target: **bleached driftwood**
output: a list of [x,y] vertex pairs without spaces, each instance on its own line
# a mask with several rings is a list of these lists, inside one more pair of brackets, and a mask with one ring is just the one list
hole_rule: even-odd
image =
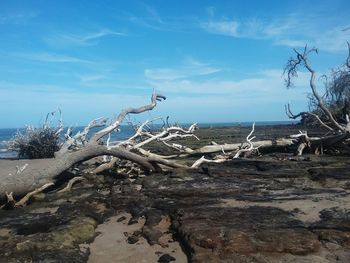
[[[0,169],[0,176],[1,180],[0,189],[0,195],[4,196],[6,192],[12,192],[14,196],[21,195],[35,190],[48,183],[54,182],[56,177],[76,164],[90,159],[94,157],[106,155],[128,160],[138,164],[146,173],[156,170],[157,166],[150,158],[141,156],[128,150],[124,147],[118,147],[110,148],[100,143],[100,139],[117,129],[128,114],[136,114],[151,110],[157,105],[157,101],[165,100],[164,96],[154,93],[151,98],[151,103],[137,108],[129,108],[124,110],[105,128],[106,120],[101,118],[93,121],[81,132],[77,133],[74,137],[67,133],[67,139],[63,144],[58,152],[56,152],[55,157],[50,159],[41,160],[40,165],[35,165],[36,160],[26,160],[27,166],[23,169],[17,169],[18,173],[11,170],[11,164],[8,169]],[[91,138],[87,140],[86,135],[92,127],[99,127],[103,126],[104,128],[93,134]],[[15,165],[15,162],[11,162]]]
[[[173,149],[180,152],[190,153],[192,150],[189,148],[180,144],[170,143],[171,140],[176,139],[182,138],[193,137],[199,140],[199,138],[195,135],[193,133],[197,127],[196,123],[192,125],[187,129],[181,128],[182,127],[172,126],[165,128],[161,131],[155,134],[144,130],[144,127],[152,121],[155,120],[148,121],[148,120],[142,123],[133,136],[126,140],[110,146],[108,147],[111,149],[119,147],[125,147],[129,150],[135,151],[146,157],[153,163],[161,164],[162,165],[173,168],[177,168],[181,167],[183,168],[187,167],[169,159],[180,156],[178,155],[166,156],[162,156],[149,152],[141,148],[155,141],[160,142]],[[115,166],[118,161],[115,157],[108,162],[102,164],[92,171],[94,173],[100,173],[106,170],[111,169]],[[142,138],[147,138],[143,140]]]
[[239,158],[242,154],[249,153],[250,153],[257,150],[260,146],[255,147],[253,142],[251,141],[255,139],[255,136],[252,136],[255,130],[255,123],[253,123],[252,127],[251,132],[247,135],[246,140],[247,145],[245,145],[241,144],[233,156],[232,156],[225,151],[223,145],[213,144],[216,146],[221,146],[221,150],[223,154],[223,155],[219,156],[215,156],[217,157],[213,160],[207,159],[203,156],[192,164],[191,168],[197,168],[204,163],[222,163],[230,159],[235,159]]
[[[345,124],[338,122],[331,112],[328,108],[322,96],[318,93],[315,81],[316,77],[316,73],[310,64],[308,57],[310,53],[318,53],[316,48],[309,49],[306,45],[302,53],[294,49],[297,57],[290,58],[285,69],[286,79],[286,87],[292,87],[292,78],[296,76],[299,66],[304,67],[310,74],[310,80],[309,84],[311,91],[311,95],[315,101],[317,106],[323,114],[322,118],[317,114],[313,112],[301,112],[297,114],[293,114],[288,103],[285,107],[285,110],[288,117],[292,119],[303,118],[309,116],[313,118],[318,122],[320,126],[325,128],[333,134],[331,135],[322,137],[317,140],[309,138],[305,132],[293,137],[296,138],[299,144],[296,155],[302,155],[304,148],[310,148],[316,153],[322,153],[325,146],[326,147],[335,147],[339,146],[339,143],[345,142],[350,136],[350,127],[349,112],[345,116],[346,123]],[[350,45],[348,42],[348,47],[349,51],[346,64],[349,69],[350,67]]]
[[[133,171],[141,171],[145,173],[175,168],[195,168],[206,162],[218,163],[241,156],[245,153],[257,150],[282,146],[292,146],[300,143],[301,138],[307,139],[309,144],[316,147],[338,143],[349,138],[349,133],[342,133],[320,138],[310,138],[305,134],[293,138],[257,141],[253,144],[255,124],[246,138],[246,143],[224,144],[217,144],[207,145],[194,150],[187,146],[171,140],[192,137],[199,139],[194,133],[197,127],[195,123],[186,129],[181,127],[168,125],[158,132],[154,133],[144,129],[150,121],[146,121],[136,130],[135,135],[124,141],[114,144],[110,143],[110,134],[117,129],[128,114],[136,114],[151,110],[157,105],[157,101],[165,99],[163,95],[153,94],[151,98],[151,103],[138,108],[130,108],[122,111],[110,124],[106,126],[106,119],[98,118],[89,123],[84,130],[73,135],[70,128],[66,134],[66,139],[56,153],[54,158],[37,160],[8,161],[10,164],[0,170],[1,183],[0,188],[0,195],[4,197],[7,192],[17,196],[32,192],[54,182],[58,176],[75,165],[99,156],[104,156],[102,165],[95,169],[95,173],[118,166],[119,171],[128,175]],[[159,142],[176,151],[175,153],[167,156],[157,154],[141,148],[152,142]],[[176,159],[190,156],[203,156],[191,165],[186,165]],[[133,164],[137,164],[138,168],[131,166],[126,167],[129,171],[120,166],[119,160],[127,160]],[[98,127],[104,127],[95,133],[88,140],[88,134],[91,129]],[[211,159],[206,158],[206,155],[216,154],[223,153]],[[106,144],[101,141],[104,136],[109,136]],[[298,150],[300,154],[305,147]]]
[[62,193],[70,191],[75,183],[81,181],[85,180],[86,179],[82,176],[77,176],[79,177],[74,177],[70,180],[69,181],[67,185],[62,189],[58,191],[58,193]]

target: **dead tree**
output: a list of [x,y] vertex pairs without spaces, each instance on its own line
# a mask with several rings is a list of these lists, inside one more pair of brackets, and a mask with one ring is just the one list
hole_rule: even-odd
[[[312,140],[308,139],[307,133],[300,133],[299,135],[293,136],[297,141],[300,144],[298,148],[297,154],[301,155],[303,151],[306,147],[310,148],[319,153],[320,148],[333,147],[347,140],[350,136],[350,128],[349,111],[346,115],[346,122],[345,124],[338,122],[324,101],[324,96],[322,96],[318,93],[317,86],[315,81],[316,77],[316,73],[309,61],[309,55],[312,53],[318,53],[318,49],[314,48],[309,49],[306,45],[302,53],[294,49],[295,57],[291,57],[286,65],[284,73],[286,77],[285,81],[288,88],[293,86],[292,78],[297,77],[297,73],[300,67],[306,69],[310,74],[309,87],[310,85],[312,99],[318,108],[322,113],[322,115],[309,111],[301,112],[297,114],[293,114],[289,104],[285,105],[286,114],[289,118],[294,119],[301,118],[305,119],[306,117],[313,118],[321,126],[327,129],[332,135]],[[349,52],[347,62],[348,63],[350,56],[350,45],[349,47]]]
[[[221,162],[238,157],[244,153],[256,150],[252,142],[253,138],[254,126],[251,132],[247,137],[247,144],[210,145],[194,150],[178,143],[172,143],[173,139],[193,137],[199,140],[194,132],[197,128],[196,123],[187,128],[168,125],[154,134],[144,128],[152,121],[147,121],[140,125],[133,136],[123,141],[112,143],[109,137],[106,143],[102,142],[102,138],[108,136],[118,128],[128,114],[136,114],[151,110],[157,105],[157,101],[165,100],[164,96],[153,93],[150,104],[137,108],[130,108],[122,111],[110,124],[106,126],[106,119],[98,118],[89,123],[83,130],[73,135],[70,128],[65,135],[65,139],[60,148],[55,154],[54,158],[44,159],[10,161],[2,161],[2,166],[0,172],[1,181],[0,188],[0,194],[7,197],[8,201],[16,206],[22,206],[35,194],[53,186],[58,176],[75,165],[99,156],[108,156],[113,158],[103,158],[104,162],[91,172],[97,173],[120,165],[120,160],[128,160],[131,164],[127,169],[135,169],[145,174],[166,169],[181,168],[198,168],[202,162],[212,162],[203,157],[191,167],[182,162],[178,162],[177,158],[214,153],[228,151],[230,154],[224,156],[218,155],[213,162]],[[152,142],[161,143],[173,150],[174,154],[167,156],[160,155],[142,148]],[[102,128],[88,139],[88,134],[91,129],[98,127]],[[70,189],[74,182],[81,180],[81,176],[79,179],[74,178],[65,189]],[[14,197],[20,196],[29,193],[16,203]],[[265,145],[276,144],[271,141]]]
[[[220,145],[215,143],[194,149],[172,140],[193,137],[198,140],[200,139],[193,133],[197,128],[196,123],[187,128],[167,125],[157,132],[152,132],[144,128],[154,120],[146,121],[137,128],[134,135],[124,141],[116,142],[110,142],[110,134],[118,128],[128,114],[136,114],[151,110],[157,105],[157,101],[165,100],[164,96],[154,93],[151,98],[151,103],[138,108],[130,108],[123,110],[108,126],[106,119],[100,118],[93,120],[82,130],[73,135],[70,128],[66,133],[64,142],[60,145],[60,149],[55,153],[54,158],[44,159],[9,161],[2,161],[0,173],[1,182],[0,187],[0,195],[8,198],[8,203],[17,206],[24,206],[31,196],[54,185],[58,176],[76,165],[93,158],[103,156],[99,166],[89,172],[100,173],[108,169],[112,169],[116,167],[120,170],[126,169],[125,174],[135,171],[147,174],[157,171],[162,171],[166,169],[181,168],[195,169],[204,163],[219,163],[230,160],[243,157],[247,154],[253,153],[260,149],[294,145],[300,138],[308,135],[304,134],[290,138],[253,142],[255,125],[254,124],[244,143],[224,144]],[[172,155],[161,155],[143,148],[153,142],[161,143],[172,150]],[[336,136],[329,138],[307,138],[308,142],[314,143],[335,140]],[[191,165],[179,160],[182,158],[198,156],[198,160]],[[74,182],[84,180],[81,176],[72,179],[63,191],[69,190]],[[101,128],[96,132],[88,139],[88,134],[92,128]],[[121,160],[127,160],[128,166],[121,168]],[[16,202],[14,198],[25,195],[21,200]],[[107,142],[101,140],[108,136]]]
[[[55,154],[55,158],[34,160],[25,160],[19,163],[17,167],[12,167],[13,163],[4,167],[0,170],[1,175],[0,194],[11,193],[15,196],[21,195],[35,190],[46,184],[55,182],[56,177],[76,164],[90,159],[94,157],[106,155],[113,156],[123,159],[129,160],[137,164],[147,173],[157,170],[157,163],[151,158],[142,156],[132,152],[122,146],[110,148],[101,143],[101,139],[117,129],[128,114],[136,114],[151,110],[157,105],[157,101],[166,100],[164,96],[157,94],[153,94],[151,98],[151,103],[147,105],[137,108],[129,108],[124,110],[105,128],[106,120],[100,118],[91,122],[83,131],[71,137],[70,130],[66,135],[66,140],[61,147]],[[93,134],[91,138],[87,140],[87,135],[92,127],[105,127]]]

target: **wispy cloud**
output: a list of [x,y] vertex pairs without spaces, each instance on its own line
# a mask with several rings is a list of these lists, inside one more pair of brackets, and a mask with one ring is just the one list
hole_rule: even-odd
[[[272,69],[259,72],[250,77],[236,80],[230,79],[216,79],[207,78],[203,80],[195,79],[185,79],[149,81],[150,86],[160,92],[168,95],[169,99],[164,107],[171,113],[173,118],[177,118],[180,104],[183,116],[178,116],[183,119],[185,117],[194,121],[211,121],[216,122],[232,120],[236,121],[259,120],[281,120],[286,119],[283,108],[285,104],[290,102],[295,111],[304,111],[307,105],[306,95],[309,91],[308,83],[309,75],[305,73],[300,73],[296,83],[296,88],[287,90],[284,86],[284,81],[281,70]],[[264,109],[261,113],[251,109]]]
[[[260,97],[264,99],[275,99],[273,98],[285,99],[284,93],[285,93],[283,74],[282,70],[273,69],[262,71],[251,77],[238,80],[222,80],[210,79],[200,80],[178,79],[166,79],[158,81],[150,80],[150,85],[156,89],[166,93],[198,94],[231,96],[238,98],[255,99],[256,97]],[[296,80],[295,85],[300,92],[300,87],[304,88],[304,92],[308,92],[308,83],[309,75],[301,72]]]
[[35,61],[43,62],[58,63],[90,63],[90,61],[83,59],[75,57],[64,55],[52,53],[40,52],[42,53],[13,53],[12,55],[19,58],[24,59]]
[[229,36],[238,37],[239,37],[238,30],[239,24],[237,21],[231,20],[224,20],[220,21],[210,21],[201,23],[201,27],[205,29],[207,31],[211,33]]
[[157,9],[151,6],[145,4],[141,4],[141,11],[137,12],[124,12],[120,15],[119,19],[126,21],[140,27],[151,30],[158,31],[164,31],[179,32],[188,31],[189,29],[193,29],[194,25],[195,25],[194,21],[197,21],[197,18],[189,16],[168,16],[170,15],[164,16],[159,13]]
[[33,12],[23,13],[15,13],[1,14],[0,12],[0,25],[3,24],[24,24],[26,23],[30,20],[34,18],[38,15],[37,13]]
[[166,22],[163,20],[155,9],[148,6],[147,5],[145,9],[146,13],[142,15],[128,14],[125,20],[134,24],[140,26],[154,30],[161,31],[167,31],[170,29]]
[[157,10],[155,8],[148,5],[145,5],[145,9],[148,15],[149,19],[153,20],[154,21],[155,21],[160,24],[164,24],[164,22]]
[[[46,85],[42,83],[24,84],[19,84],[15,82],[4,82],[0,81],[0,102],[3,108],[2,114],[0,116],[0,126],[5,127],[22,127],[27,124],[38,124],[40,118],[45,116],[46,113],[60,107],[63,113],[64,121],[66,125],[84,125],[90,122],[91,120],[101,116],[107,117],[112,117],[123,109],[131,106],[144,105],[148,102],[153,90],[149,89],[146,96],[143,94],[133,94],[122,92],[115,90],[112,92],[102,92],[99,89],[94,92],[78,89],[73,89],[67,88],[67,85],[57,86]],[[156,114],[158,107],[151,113]],[[150,117],[147,114],[145,118]],[[12,116],[12,118],[7,117]]]
[[[297,88],[289,90],[284,89],[280,70],[267,70],[254,77],[235,81],[234,80],[220,81],[207,80],[203,81],[193,80],[156,81],[151,86],[160,92],[164,92],[168,97],[167,101],[160,104],[150,113],[144,116],[138,116],[138,118],[150,118],[149,114],[155,117],[171,115],[172,120],[205,122],[263,120],[277,120],[286,119],[283,109],[283,105],[290,101],[295,111],[303,110],[306,105],[305,96],[306,89]],[[0,116],[0,124],[7,126],[20,126],[37,123],[39,118],[54,108],[60,107],[64,114],[64,120],[67,125],[79,125],[87,123],[92,119],[101,116],[107,117],[112,116],[125,107],[136,105],[143,105],[148,102],[151,89],[142,93],[133,94],[121,92],[119,89],[108,92],[104,92],[99,89],[92,92],[84,90],[67,88],[67,85],[61,86],[54,86],[42,84],[20,84],[4,82],[0,82],[0,102],[4,107],[4,114]],[[264,113],[259,115],[253,109],[264,109]],[[8,119],[9,114],[17,118]],[[304,78],[301,74],[298,78]],[[117,110],[114,105],[118,105]]]
[[[57,92],[62,90],[62,88],[61,87],[57,85],[41,84],[38,83],[34,85],[35,84],[19,84],[14,82],[0,81],[0,91],[4,92],[4,93],[12,91],[18,92],[19,96],[22,91],[42,92]],[[7,100],[5,95],[4,97],[3,95],[2,99]]]
[[101,80],[106,79],[106,76],[101,74],[94,74],[92,75],[83,75],[79,76],[81,82],[87,83],[88,82],[93,82]]
[[45,39],[46,42],[51,45],[56,46],[81,46],[94,45],[98,44],[98,41],[102,38],[110,36],[126,36],[126,34],[121,32],[114,31],[109,29],[101,29],[101,30],[84,34],[73,34],[67,33],[57,34],[49,37]]
[[238,38],[242,38],[260,40],[271,40],[273,44],[294,47],[302,47],[306,44],[317,47],[322,50],[330,52],[344,51],[346,42],[350,40],[350,31],[342,30],[350,24],[344,24],[334,25],[334,23],[327,23],[324,17],[315,15],[311,16],[299,13],[291,14],[282,18],[280,17],[267,22],[261,19],[253,18],[243,20],[223,18],[215,18],[213,11],[208,21],[198,23],[201,28],[209,33],[223,35]]
[[213,67],[208,64],[200,62],[192,58],[190,58],[185,61],[184,65],[174,68],[155,68],[145,69],[144,72],[145,77],[150,80],[163,80],[167,81],[170,80],[174,80],[190,78],[198,76],[210,75],[218,72],[222,70],[219,68]]

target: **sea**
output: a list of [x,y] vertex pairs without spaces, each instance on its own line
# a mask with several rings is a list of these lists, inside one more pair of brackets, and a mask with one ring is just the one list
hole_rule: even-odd
[[[25,128],[0,128],[0,159],[7,158],[16,158],[18,153],[8,150],[8,144],[7,146],[8,141],[13,139],[17,132],[25,133]],[[118,132],[113,132],[111,137],[111,141],[119,141],[128,138],[134,134],[135,130],[131,125],[121,125]],[[200,128],[222,127],[237,126],[246,127],[252,125],[252,122],[233,122],[231,123],[199,123],[198,126]],[[256,122],[256,126],[277,125],[283,125],[296,123],[289,121],[262,121],[260,122]],[[157,124],[153,124],[148,128],[155,130],[161,128],[161,126]],[[77,127],[73,129],[73,134],[83,129],[85,127]],[[192,124],[181,124],[180,126],[185,128],[190,126]]]

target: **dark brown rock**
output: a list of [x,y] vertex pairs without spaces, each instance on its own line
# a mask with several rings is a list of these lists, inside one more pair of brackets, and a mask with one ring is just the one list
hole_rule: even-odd
[[117,222],[121,222],[127,219],[125,218],[127,217],[123,216],[119,218],[118,217]]
[[[170,237],[181,244],[191,262],[318,262],[319,258],[333,262],[348,262],[350,251],[350,211],[348,207],[350,178],[348,172],[350,161],[348,157],[311,156],[305,161],[308,156],[290,161],[289,156],[281,153],[268,156],[230,161],[222,164],[206,164],[203,169],[193,170],[180,169],[137,179],[134,183],[143,186],[139,191],[126,179],[111,177],[99,181],[99,187],[83,183],[75,187],[73,191],[65,194],[47,193],[44,199],[25,208],[8,211],[0,210],[0,262],[46,262],[86,262],[89,251],[81,251],[78,246],[90,241],[96,236],[94,227],[114,215],[127,211],[133,215],[129,223],[137,223],[141,216],[146,219],[145,224],[141,231],[126,234],[128,241],[133,242],[142,236],[151,244],[159,244],[164,235],[170,233]],[[218,130],[214,129],[204,139],[208,141],[217,140],[213,139]],[[171,225],[165,230],[159,226],[165,221]],[[54,246],[53,240],[60,240],[65,246]],[[233,138],[231,133],[227,132],[222,139]]]
[[133,235],[131,237],[130,235],[127,239],[127,242],[130,244],[134,244],[138,242],[139,240],[139,238],[137,236]]
[[172,261],[175,261],[176,259],[170,255],[169,254],[165,254],[161,256],[158,260],[159,263],[168,263]]

